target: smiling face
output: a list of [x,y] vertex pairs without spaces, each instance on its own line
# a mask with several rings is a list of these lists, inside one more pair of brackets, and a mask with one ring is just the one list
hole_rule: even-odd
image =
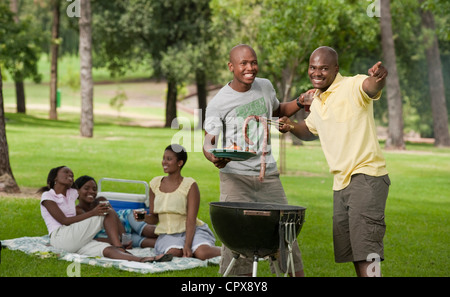
[[89,180],[83,185],[78,189],[79,199],[79,200],[89,204],[93,203],[97,195],[98,190],[96,182],[93,180]]
[[164,153],[162,162],[162,166],[165,173],[173,173],[179,170],[181,170],[181,166],[183,165],[183,161],[182,160],[178,160],[177,156],[173,151],[169,150],[165,150]]
[[55,180],[55,184],[58,183],[70,188],[72,185],[74,181],[74,177],[73,173],[71,169],[67,167],[63,167],[58,170]]
[[244,92],[249,90],[251,86],[255,79],[258,72],[258,65],[257,58],[256,54],[252,48],[246,45],[238,45],[231,50],[230,55],[230,61],[228,64],[229,70],[234,73],[233,81],[229,84],[233,89],[240,92]]
[[335,78],[339,71],[338,61],[337,54],[333,49],[326,47],[321,47],[314,51],[310,58],[308,73],[311,82],[314,88],[324,91],[332,84]]

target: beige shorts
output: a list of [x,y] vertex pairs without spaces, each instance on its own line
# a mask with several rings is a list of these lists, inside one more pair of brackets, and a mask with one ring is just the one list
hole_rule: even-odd
[[385,219],[385,208],[390,182],[388,175],[377,177],[370,176],[363,174],[357,174],[352,176],[350,184],[342,190],[334,192],[333,215],[333,238],[335,259],[336,263],[363,261],[372,261],[373,255],[369,260],[369,255],[374,254],[379,257],[380,261],[384,259],[384,251],[383,238],[386,230]]
[[50,238],[50,244],[55,247],[62,249],[68,252],[75,253],[95,257],[102,257],[104,249],[111,246],[109,243],[97,241],[93,239],[98,232],[103,228],[104,216],[95,216],[67,226],[63,225],[51,233]]
[[[254,202],[265,203],[288,204],[286,196],[279,177],[279,172],[270,174],[266,174],[264,181],[260,182],[257,176],[249,176],[233,174],[220,173],[220,201],[225,202]],[[232,275],[248,274],[252,272],[253,259],[240,257],[235,263],[230,273]],[[224,274],[233,257],[232,251],[222,245],[222,257],[221,257],[219,273]],[[303,270],[303,265],[301,257],[301,253],[297,243],[293,248],[294,265],[295,271],[299,271]],[[271,264],[273,273],[274,270]]]

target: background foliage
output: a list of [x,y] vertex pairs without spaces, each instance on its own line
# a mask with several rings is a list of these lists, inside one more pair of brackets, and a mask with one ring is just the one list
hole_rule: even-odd
[[[240,43],[248,43],[256,49],[260,60],[260,75],[273,81],[280,100],[287,100],[311,87],[306,70],[310,52],[322,44],[334,47],[340,55],[340,68],[343,75],[366,73],[369,67],[382,58],[379,19],[371,7],[375,1],[337,0],[312,0],[308,1],[280,0],[192,0],[174,1],[152,0],[109,1],[91,0],[93,13],[94,67],[106,67],[113,77],[119,77],[130,71],[135,71],[136,67],[148,69],[143,78],[174,79],[179,86],[194,83],[199,70],[206,74],[208,84],[221,84],[230,78],[226,65],[230,47]],[[427,77],[424,36],[431,33],[422,29],[419,10],[422,6],[433,13],[436,25],[436,34],[438,38],[446,92],[447,111],[450,111],[450,23],[448,16],[450,11],[450,2],[443,0],[392,0],[393,29],[403,101],[405,132],[415,131],[426,137],[433,137],[433,128]],[[43,53],[49,53],[51,18],[50,4],[46,1],[20,1],[19,13],[20,23],[11,27],[6,1],[2,1],[2,21],[9,30],[0,34],[0,59],[10,75],[3,75],[8,81],[12,75],[20,75],[37,81],[47,70],[37,72],[35,65]],[[78,19],[68,17],[65,10],[70,3],[61,2],[60,56],[76,55],[78,51]],[[379,124],[387,126],[387,107],[385,95],[375,106],[375,116]],[[29,56],[22,62],[17,62],[17,57]],[[76,69],[70,76],[78,76]]]

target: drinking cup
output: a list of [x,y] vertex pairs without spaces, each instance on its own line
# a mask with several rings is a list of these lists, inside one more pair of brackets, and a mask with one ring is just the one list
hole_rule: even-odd
[[139,209],[136,209],[134,210],[135,216],[137,220],[141,221],[145,219],[146,212],[147,211],[143,208]]
[[129,233],[122,233],[121,242],[124,247],[129,247],[127,246],[131,245],[132,239],[131,234]]

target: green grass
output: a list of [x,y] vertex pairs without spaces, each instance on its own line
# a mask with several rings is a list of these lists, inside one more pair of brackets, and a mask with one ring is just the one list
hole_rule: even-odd
[[[184,145],[193,148],[196,143],[187,141],[189,134],[200,133],[159,128],[147,128],[127,125],[127,118],[121,118],[118,125],[116,116],[96,116],[94,138],[83,138],[79,136],[79,117],[77,113],[61,112],[59,121],[46,120],[47,113],[43,111],[29,111],[27,115],[7,113],[7,138],[9,146],[11,164],[16,180],[21,187],[36,189],[44,185],[50,168],[61,165],[66,165],[73,169],[76,176],[87,174],[96,178],[109,177],[149,181],[152,177],[163,174],[161,163],[163,149],[175,138],[186,135]],[[383,276],[448,276],[450,272],[449,264],[450,170],[450,150],[438,149],[426,144],[408,144],[406,152],[385,152],[392,183],[386,210],[387,230],[385,240],[385,260],[382,264]],[[332,241],[332,179],[318,141],[299,146],[287,145],[287,173],[281,177],[290,204],[307,207],[305,224],[298,238],[307,276],[354,276],[353,264],[334,264]],[[40,236],[46,234],[46,228],[39,211],[39,200],[35,198],[2,198],[0,200],[0,240],[27,236]],[[42,259],[19,252],[3,249],[0,276],[66,276],[67,262],[54,259]],[[219,185],[218,170],[206,160],[200,151],[189,152],[187,164],[183,171],[183,175],[193,177],[197,180],[201,192],[200,219],[210,224],[208,203],[219,199]],[[81,265],[81,276],[218,276],[218,266],[183,271],[146,275],[121,271],[111,268],[104,268]],[[260,263],[258,275],[269,276],[267,263]],[[125,191],[137,191],[131,186],[125,186]]]

